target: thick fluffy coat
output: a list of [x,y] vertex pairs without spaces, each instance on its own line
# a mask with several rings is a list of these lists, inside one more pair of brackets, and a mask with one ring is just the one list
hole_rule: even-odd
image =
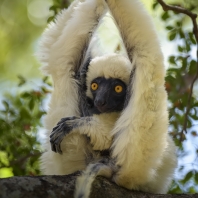
[[[80,67],[91,36],[101,18],[109,8],[120,31],[122,37],[127,51],[130,63],[130,75],[128,97],[125,108],[119,117],[113,121],[113,125],[106,132],[111,138],[109,146],[112,144],[111,149],[111,158],[115,160],[115,166],[120,168],[114,173],[103,171],[101,175],[107,176],[111,175],[116,183],[129,189],[141,190],[156,193],[163,193],[167,192],[169,186],[176,166],[175,147],[168,134],[168,126],[167,95],[165,91],[164,84],[165,69],[163,62],[163,57],[154,27],[148,15],[138,0],[94,0],[76,1],[66,10],[62,11],[55,22],[51,24],[44,34],[39,55],[40,59],[44,65],[43,69],[53,76],[54,87],[48,113],[45,119],[45,125],[47,132],[46,136],[47,138],[45,146],[46,152],[41,156],[42,166],[45,174],[68,174],[76,171],[85,169],[87,163],[85,160],[85,153],[90,152],[97,156],[93,151],[93,147],[84,136],[77,134],[66,137],[61,145],[64,154],[60,155],[52,152],[48,138],[52,129],[62,117],[80,116],[79,101],[78,82],[75,77]],[[91,63],[103,64],[102,59],[97,58]],[[109,60],[115,55],[111,55]],[[108,59],[108,55],[104,59]],[[99,135],[96,139],[100,139]]]

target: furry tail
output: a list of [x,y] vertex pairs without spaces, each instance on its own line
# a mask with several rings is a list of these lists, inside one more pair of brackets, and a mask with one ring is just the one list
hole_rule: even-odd
[[91,187],[94,180],[97,176],[103,176],[107,178],[111,178],[114,171],[113,165],[110,163],[108,158],[108,162],[104,159],[100,161],[94,164],[90,164],[87,168],[82,174],[82,175],[77,178],[76,185],[75,193],[74,197],[77,198],[88,198],[90,194],[91,190]]

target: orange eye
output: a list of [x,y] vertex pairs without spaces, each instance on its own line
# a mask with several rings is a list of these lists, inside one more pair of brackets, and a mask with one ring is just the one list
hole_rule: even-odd
[[123,87],[119,85],[118,84],[115,88],[115,92],[117,93],[121,93],[123,89]]
[[96,83],[92,83],[91,85],[91,89],[94,91],[98,89],[98,84]]

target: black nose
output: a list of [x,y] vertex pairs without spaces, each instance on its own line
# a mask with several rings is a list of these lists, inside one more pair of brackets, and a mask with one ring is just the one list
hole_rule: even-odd
[[101,107],[105,106],[106,102],[105,99],[95,99],[94,103],[96,107]]

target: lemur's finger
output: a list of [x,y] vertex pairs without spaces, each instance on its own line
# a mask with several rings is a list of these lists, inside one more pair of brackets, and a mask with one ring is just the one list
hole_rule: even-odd
[[62,154],[62,150],[61,149],[60,144],[56,144],[55,147],[56,145],[56,151],[60,154]]
[[64,118],[60,118],[62,119],[56,124],[59,125],[69,119],[68,118],[68,117]]
[[55,152],[56,152],[56,148],[54,143],[52,142],[50,142],[51,148],[52,151]]

